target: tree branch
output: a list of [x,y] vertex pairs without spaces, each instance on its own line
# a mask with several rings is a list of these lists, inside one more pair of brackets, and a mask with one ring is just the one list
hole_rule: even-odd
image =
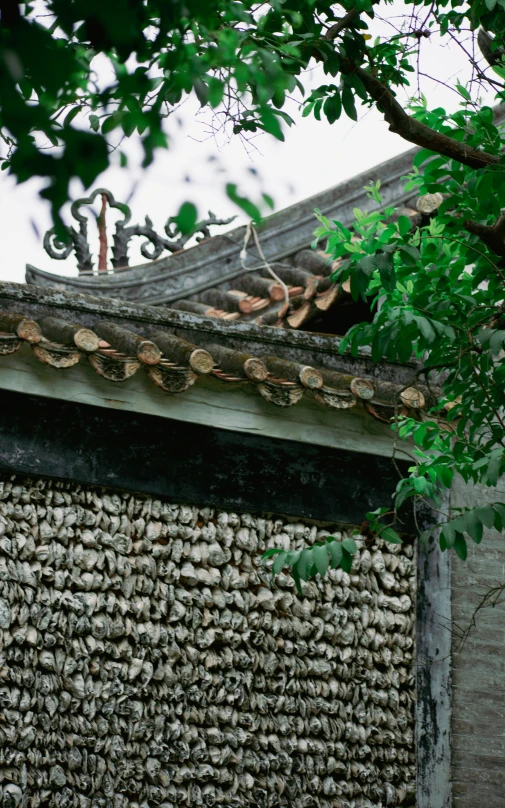
[[354,7],[342,18],[336,23],[327,30],[324,36],[324,38],[330,41],[335,40],[342,30],[348,27],[354,20],[359,14],[358,8]]
[[505,212],[503,212],[493,225],[490,226],[481,224],[472,220],[468,219],[462,223],[466,231],[478,236],[495,254],[505,258]]
[[[446,156],[472,168],[479,168],[499,163],[500,157],[473,148],[459,142],[444,134],[439,133],[408,115],[387,86],[374,76],[363,68],[357,67],[346,59],[341,64],[342,73],[355,73],[362,81],[367,91],[385,117],[391,131],[400,135],[403,139]],[[324,36],[326,40],[332,41],[359,16],[359,11],[355,6],[342,18],[327,30]]]
[[342,72],[348,74],[355,73],[362,81],[370,97],[374,100],[389,126],[390,131],[399,134],[402,138],[423,148],[429,149],[472,168],[480,168],[499,163],[501,157],[478,150],[457,141],[447,135],[437,132],[421,122],[408,115],[387,86],[362,67],[357,67],[348,60],[342,60],[341,67]]
[[505,583],[501,583],[489,588],[482,598],[473,612],[469,623],[465,629],[461,633],[458,651],[461,652],[472,629],[477,626],[476,619],[478,614],[482,609],[492,607],[492,608],[504,602],[504,600],[500,599],[505,591]]
[[493,43],[493,39],[484,29],[479,28],[477,39],[480,51],[485,59],[491,67],[501,64],[503,60],[503,56],[505,55],[505,50],[502,46],[494,51],[492,47]]

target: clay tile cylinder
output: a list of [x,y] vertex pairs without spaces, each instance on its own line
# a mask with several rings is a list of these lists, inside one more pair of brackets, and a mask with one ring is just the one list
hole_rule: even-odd
[[[305,270],[298,267],[275,266],[274,267],[276,273],[283,282],[289,286],[294,287],[303,287],[305,297],[309,298],[313,296],[318,288],[318,279],[314,274],[310,273]],[[266,269],[261,273],[264,278],[268,278]]]
[[199,295],[201,301],[211,307],[231,313],[240,311],[239,305],[240,301],[235,295],[214,288],[206,290]]
[[330,274],[333,270],[332,265],[327,256],[318,251],[314,251],[309,249],[304,249],[296,254],[294,260],[296,266],[317,275],[321,275],[325,276]]
[[277,305],[268,309],[266,313],[262,314],[255,319],[255,324],[261,325],[280,326],[287,309],[284,303],[281,305]]
[[115,349],[129,356],[136,356],[143,364],[152,365],[158,364],[161,358],[161,351],[155,343],[140,336],[121,326],[106,322],[102,322],[95,325],[95,330],[99,337],[105,340]]
[[329,290],[333,286],[335,282],[331,280],[332,279],[328,276],[319,280],[317,286],[317,294],[323,294]]
[[323,379],[320,372],[314,368],[280,358],[270,357],[263,357],[264,360],[270,374],[276,378],[300,383],[307,388],[318,389],[323,386]]
[[348,393],[350,389],[353,378],[350,374],[343,373],[335,371],[321,369],[321,373],[324,383],[324,387]]
[[373,398],[375,392],[372,384],[369,380],[358,377],[354,377],[350,384],[350,388],[353,394],[357,397],[363,400],[368,400]]
[[286,318],[291,328],[299,328],[314,312],[314,308],[312,303],[301,296],[297,296],[291,299],[291,304],[289,312]]
[[429,215],[435,212],[441,205],[444,200],[442,193],[436,192],[434,193],[426,194],[419,197],[416,202],[417,211],[424,215]]
[[73,344],[81,350],[87,352],[92,352],[97,350],[99,346],[99,337],[91,330],[56,317],[47,317],[42,320],[41,325],[44,336],[49,340],[53,342],[65,344]]
[[13,314],[6,312],[0,312],[0,330],[9,333],[16,333],[18,337],[32,344],[38,344],[42,337],[42,332],[40,326],[35,321],[21,315]]
[[205,316],[213,316],[208,313],[213,311],[213,307],[210,306],[210,304],[206,304],[194,301],[185,300],[181,300],[170,305],[170,309],[192,313]]
[[425,403],[425,399],[423,393],[415,387],[409,387],[400,392],[400,398],[404,405],[410,408],[415,409],[424,407]]
[[283,300],[285,296],[285,292],[283,286],[277,281],[270,276],[266,278],[261,277],[261,275],[254,273],[248,273],[237,278],[234,282],[236,288],[250,295],[273,300],[279,302]]
[[212,371],[214,364],[213,357],[205,350],[183,339],[157,329],[149,332],[153,340],[163,353],[166,358],[178,364],[185,365],[189,365],[196,373],[203,374],[207,374]]
[[244,376],[254,381],[260,382],[265,380],[269,374],[265,364],[262,360],[247,353],[230,349],[216,345],[209,345],[209,351],[222,370],[232,375],[240,376]]
[[342,295],[340,289],[339,285],[335,283],[315,298],[315,306],[321,311],[328,311]]

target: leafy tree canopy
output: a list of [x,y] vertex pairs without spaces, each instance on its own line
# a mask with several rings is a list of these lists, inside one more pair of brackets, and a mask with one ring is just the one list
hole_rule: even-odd
[[[301,113],[334,122],[343,114],[355,120],[357,103],[377,107],[393,131],[420,149],[406,187],[421,194],[439,194],[441,205],[418,225],[382,206],[380,186],[369,186],[370,211],[356,211],[353,228],[321,218],[316,237],[341,264],[334,277],[343,282],[350,279],[352,295],[379,303],[373,323],[354,327],[342,343],[342,350],[359,351],[362,346],[371,346],[373,358],[406,361],[413,355],[420,362],[413,381],[435,386],[437,404],[424,420],[402,415],[394,421],[400,437],[411,437],[416,445],[416,464],[399,484],[394,508],[411,496],[436,499],[441,488],[450,486],[456,471],[467,481],[496,486],[505,473],[505,362],[505,214],[504,139],[491,108],[478,101],[479,87],[493,90],[498,103],[505,99],[505,1],[407,0],[408,13],[400,24],[386,0],[344,0],[339,4],[318,0],[170,0],[45,0],[22,3],[0,0],[0,126],[3,166],[21,182],[36,175],[48,179],[43,195],[51,203],[56,223],[68,194],[69,180],[77,176],[87,188],[108,165],[112,155],[107,137],[117,132],[141,138],[146,166],[157,148],[167,146],[171,114],[186,96],[193,94],[242,136],[262,130],[282,141],[284,126],[294,123],[285,106],[293,93],[301,97]],[[416,56],[423,40],[432,36],[455,41],[466,53],[473,72],[470,86],[454,83],[461,102],[456,114],[432,108],[424,97],[415,98],[407,109],[396,98],[400,87],[416,97]],[[480,543],[484,528],[504,529],[505,504],[497,503],[442,516],[441,546],[466,557],[468,538]],[[274,559],[275,571],[290,565],[299,579],[325,571],[329,565],[349,564],[353,543],[335,548],[330,539],[308,554]],[[389,540],[399,541],[383,510],[368,516],[373,530]],[[305,96],[306,70],[318,62],[326,75],[326,83]],[[369,29],[374,18],[391,16],[391,36],[373,39]],[[230,184],[228,194],[253,218],[260,216],[256,207]],[[196,208],[186,205],[178,220],[181,231],[189,232],[196,223]]]
[[[395,99],[396,88],[408,85],[414,71],[419,43],[434,32],[453,38],[465,38],[469,29],[476,31],[480,26],[488,30],[488,49],[500,76],[493,74],[497,91],[502,90],[501,45],[505,23],[505,0],[482,0],[469,4],[415,0],[403,31],[385,0],[345,0],[341,5],[321,0],[273,0],[263,3],[239,0],[37,0],[24,3],[0,0],[0,130],[3,142],[2,168],[7,169],[21,182],[36,175],[48,179],[43,195],[50,200],[55,218],[68,196],[68,180],[77,176],[87,188],[107,166],[112,156],[107,138],[140,136],[147,166],[157,148],[166,147],[171,130],[170,115],[187,95],[195,94],[202,106],[209,108],[228,121],[234,133],[245,135],[263,130],[282,140],[284,127],[294,122],[284,107],[293,93],[303,95],[307,68],[319,62],[329,80],[303,100],[303,115],[325,116],[332,123],[344,114],[356,119],[356,101],[379,106],[391,128],[410,141],[456,158],[462,152],[441,113],[435,127],[419,113],[408,117]],[[382,18],[391,13],[391,36],[386,39],[372,39],[368,28],[376,15]],[[495,159],[481,154],[485,146],[466,144],[467,161],[477,168]],[[247,214],[259,215],[249,204]],[[476,66],[477,79],[483,72]]]

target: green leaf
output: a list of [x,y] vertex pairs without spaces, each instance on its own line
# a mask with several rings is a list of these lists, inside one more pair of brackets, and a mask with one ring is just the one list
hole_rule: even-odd
[[64,127],[69,126],[72,121],[82,109],[82,107],[80,106],[76,106],[68,112],[64,119],[63,124]]
[[272,569],[274,574],[278,574],[286,564],[286,561],[288,554],[285,550],[285,552],[278,553],[274,561]]
[[123,118],[121,122],[121,126],[125,135],[130,138],[136,128],[136,118],[134,114],[130,113],[126,113]]
[[446,488],[450,488],[452,484],[454,476],[454,469],[447,466],[437,466],[436,472],[441,482]]
[[262,560],[266,560],[272,556],[276,554],[278,554],[284,552],[282,548],[270,548],[262,554]]
[[287,552],[287,556],[285,562],[285,566],[291,566],[296,564],[301,554],[301,551],[300,551],[291,550]]
[[261,220],[261,213],[257,206],[246,197],[240,196],[237,190],[237,186],[229,182],[226,186],[226,192],[231,201],[233,202],[247,214],[253,221],[258,222]]
[[414,155],[413,162],[413,166],[418,169],[425,161],[431,157],[438,156],[437,153],[428,149],[422,149]]
[[420,252],[416,247],[411,244],[399,244],[399,250],[402,255],[403,259],[406,260],[408,265],[410,265],[420,260]]
[[262,127],[265,131],[273,136],[280,141],[284,141],[285,138],[280,124],[279,117],[269,108],[265,107],[260,111],[260,116]]
[[209,95],[209,89],[207,85],[201,78],[198,77],[193,80],[193,86],[197,97],[199,102],[202,107],[206,105],[208,101]]
[[299,559],[296,565],[297,570],[299,575],[302,580],[307,581],[310,576],[310,571],[312,568],[314,561],[313,556],[313,552],[312,548],[307,548],[302,551]]
[[303,596],[303,590],[301,584],[301,580],[300,575],[296,566],[294,566],[292,570],[292,575],[298,592],[300,596]]
[[482,525],[490,529],[494,526],[494,513],[493,509],[491,505],[487,505],[485,506],[481,506],[475,509],[476,516]]
[[402,540],[398,533],[391,527],[386,527],[379,534],[382,539],[389,543],[394,544],[403,544]]
[[50,130],[49,131],[48,129],[46,133],[49,140],[53,146],[58,146],[59,144],[58,138],[56,134]]
[[340,118],[342,106],[340,95],[337,91],[335,94],[327,98],[323,106],[323,111],[327,118],[329,123],[332,124]]
[[379,270],[382,284],[386,291],[393,291],[396,285],[396,280],[394,270],[394,264],[392,255],[387,253],[382,252],[382,253],[377,254],[376,259],[377,267]]
[[503,80],[505,80],[505,67],[500,65],[493,65],[492,70]]
[[342,541],[342,547],[346,550],[352,555],[356,553],[358,549],[356,542],[351,538],[347,538]]
[[33,92],[33,87],[31,83],[25,79],[23,79],[19,82],[19,86],[23,96],[26,100],[30,99]]
[[357,121],[357,113],[355,105],[354,95],[350,87],[345,85],[342,91],[342,104],[345,112],[352,120]]
[[318,572],[321,576],[325,575],[328,568],[329,562],[329,557],[327,547],[326,545],[314,545],[312,549],[313,551],[313,557],[316,568]]
[[[358,96],[364,101],[367,101],[368,95],[364,84],[360,77],[356,73],[352,73],[347,75],[345,80],[347,84],[353,88]],[[372,6],[371,0],[370,1],[370,10]]]
[[176,226],[183,235],[186,235],[194,231],[197,223],[197,210],[194,204],[190,202],[184,202],[179,209],[178,214],[174,217]]
[[342,553],[341,566],[344,571],[348,573],[351,571],[352,565],[352,557],[350,553],[346,549],[342,547]]
[[376,510],[365,513],[365,519],[370,522],[374,522],[375,521],[389,511],[389,508],[384,506],[376,509]]
[[[73,164],[75,174],[82,182],[86,189],[93,183],[98,175],[109,166],[109,158],[107,150],[107,145],[104,138],[96,134],[68,127],[62,130],[60,135],[64,143],[65,158]],[[43,194],[47,194],[47,188]]]
[[456,529],[453,521],[449,521],[444,524],[442,528],[441,534],[441,538],[443,537],[445,543],[445,547],[448,548],[453,546],[456,536]]
[[503,450],[499,448],[493,450],[491,453],[489,463],[485,473],[480,481],[488,486],[496,486],[497,483],[500,476],[500,472],[502,460]]
[[469,91],[458,82],[456,83],[456,87],[457,91],[465,98],[465,100],[471,101],[471,95]]
[[101,128],[102,134],[107,134],[111,132],[118,127],[121,122],[124,113],[119,112],[115,112],[106,118],[103,122]]
[[422,335],[429,343],[433,342],[436,338],[436,334],[434,329],[430,322],[427,318],[421,316],[417,316],[416,320],[419,330]]
[[505,333],[498,331],[494,331],[491,335],[489,342],[489,346],[490,350],[493,355],[497,355],[503,348],[505,341]]
[[365,11],[363,12],[368,12],[372,10],[372,0],[356,0],[356,4],[355,2],[356,7],[360,12]]
[[465,526],[464,530],[475,543],[480,544],[483,536],[483,526],[476,512],[475,508],[464,513],[462,517]]
[[416,492],[421,495],[425,495],[427,491],[428,487],[428,482],[425,477],[419,476],[414,476],[412,479],[412,483]]
[[335,540],[327,543],[327,548],[330,554],[332,563],[332,568],[336,569],[340,566],[342,559],[343,555],[341,543]]
[[91,127],[94,132],[98,132],[100,126],[100,122],[98,116],[94,114],[90,114],[89,117],[89,122]]
[[504,527],[505,525],[505,504],[503,503],[494,503],[493,508],[495,512],[499,514],[502,520]]
[[466,541],[464,537],[461,533],[457,533],[453,545],[454,549],[459,558],[466,561],[468,550]]
[[412,228],[412,223],[407,216],[400,215],[397,222],[400,234],[403,237],[407,236],[410,232]]

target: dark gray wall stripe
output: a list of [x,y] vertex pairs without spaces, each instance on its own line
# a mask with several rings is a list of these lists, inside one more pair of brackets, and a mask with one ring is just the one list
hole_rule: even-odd
[[[418,562],[417,637],[417,707],[416,730],[417,760],[417,808],[452,808],[452,794],[451,725],[452,717],[451,630],[451,552],[440,552],[437,530],[428,545],[419,547]],[[421,512],[418,517],[421,529],[427,528],[434,518],[433,512]],[[448,513],[450,504],[448,495],[435,512],[435,520],[439,518],[440,512]]]
[[[398,479],[397,471],[389,459],[247,434],[242,434],[145,415],[111,410],[4,391],[2,395],[0,418],[0,469],[102,485],[167,497],[179,502],[203,503],[240,510],[268,511],[332,522],[361,524],[366,511],[389,503]],[[405,527],[410,526],[407,513]]]

